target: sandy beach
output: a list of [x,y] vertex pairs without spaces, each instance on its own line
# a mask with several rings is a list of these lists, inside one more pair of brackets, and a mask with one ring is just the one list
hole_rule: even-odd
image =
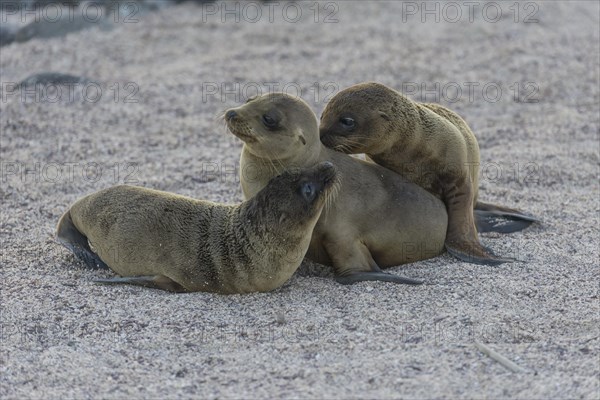
[[[336,2],[179,4],[136,15],[118,14],[118,21],[52,38],[35,37],[0,47],[1,104],[0,119],[1,174],[0,395],[3,399],[242,398],[453,398],[600,399],[600,300],[599,296],[600,202],[600,58],[600,4],[591,1],[521,2],[428,3],[340,1]],[[243,201],[238,178],[241,141],[228,132],[219,116],[252,95],[274,90],[302,96],[319,115],[333,94],[353,84],[377,80],[417,100],[441,103],[462,115],[477,136],[481,151],[480,200],[521,209],[540,218],[541,222],[513,235],[483,234],[480,240],[497,254],[516,258],[520,261],[491,267],[467,264],[445,254],[429,260],[390,268],[389,272],[426,280],[420,287],[370,281],[345,287],[335,282],[331,268],[306,261],[288,283],[271,293],[226,296],[203,293],[175,294],[138,287],[95,285],[93,279],[114,276],[110,271],[88,269],[52,238],[60,215],[79,197],[111,185],[127,183],[225,203]],[[69,74],[83,80],[59,87],[16,85],[31,75],[49,72]],[[476,344],[482,343],[522,368],[515,373],[481,351]]]

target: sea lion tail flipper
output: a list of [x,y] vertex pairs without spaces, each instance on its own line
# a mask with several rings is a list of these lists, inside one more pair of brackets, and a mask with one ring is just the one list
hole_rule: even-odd
[[520,231],[526,228],[534,222],[539,222],[539,219],[533,216],[511,208],[481,202],[477,202],[474,211],[475,220],[478,232],[487,232],[510,233]]
[[77,229],[72,220],[69,209],[60,219],[57,227],[56,236],[57,241],[71,251],[89,267],[96,269],[101,268],[110,269],[100,258],[97,254],[92,251],[89,245],[87,237]]
[[378,281],[391,282],[401,284],[419,285],[424,283],[423,281],[378,271],[373,271],[369,272],[358,272],[352,273],[348,275],[342,276],[338,276],[335,278],[337,282],[341,284],[348,285],[364,281]]
[[135,285],[175,292],[179,293],[186,292],[185,288],[171,279],[163,275],[155,275],[151,276],[118,277],[103,279],[95,279],[93,283],[110,285],[125,284]]
[[497,257],[488,249],[480,245],[476,246],[471,246],[468,250],[460,248],[456,246],[452,246],[446,243],[446,248],[448,253],[461,260],[473,264],[495,266],[508,262],[520,261],[518,260],[510,258]]

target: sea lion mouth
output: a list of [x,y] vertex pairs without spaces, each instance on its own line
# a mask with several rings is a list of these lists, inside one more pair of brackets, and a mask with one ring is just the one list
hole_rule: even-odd
[[257,137],[253,134],[252,128],[246,123],[238,120],[226,119],[227,127],[232,134],[240,139],[245,142],[249,143],[257,141]]
[[320,136],[320,141],[324,146],[339,152],[346,153],[350,153],[353,151],[353,147],[350,141],[338,137],[334,134],[330,134],[326,133]]
[[320,139],[321,143],[327,147],[330,147],[334,144],[332,139],[332,135],[330,135],[321,131],[320,135]]
[[240,132],[232,132],[235,136],[239,138],[245,142],[255,142],[258,140],[254,137]]

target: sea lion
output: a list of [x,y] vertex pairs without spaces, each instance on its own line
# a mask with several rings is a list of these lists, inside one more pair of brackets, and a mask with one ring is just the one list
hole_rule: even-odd
[[112,187],[89,195],[77,201],[60,219],[57,230],[57,239],[92,267],[107,267],[123,277],[98,281],[102,283],[128,283],[178,292],[204,291],[226,294],[270,291],[280,286],[291,277],[302,261],[309,245],[313,228],[338,181],[337,169],[330,163],[324,162],[302,171],[286,172],[272,179],[267,186],[251,199],[238,205],[224,205],[144,188],[124,185]]
[[[320,129],[321,142],[328,147],[346,153],[364,153],[374,162],[396,172],[442,199],[448,210],[448,228],[445,245],[449,252],[460,259],[474,263],[492,265],[514,260],[495,256],[479,242],[476,225],[483,231],[509,232],[523,229],[537,219],[513,209],[478,202],[479,147],[475,136],[466,123],[459,115],[441,105],[415,102],[400,93],[381,84],[369,82],[356,85],[339,92],[328,103],[321,116]],[[499,216],[509,219],[508,223],[494,226],[494,219]]]
[[242,188],[245,198],[252,198],[264,187],[270,178],[285,170],[310,167],[324,161],[330,161],[339,168],[340,184],[336,197],[322,214],[314,229],[307,256],[314,261],[334,267],[337,281],[344,284],[372,280],[406,283],[421,283],[413,280],[382,272],[379,267],[388,267],[438,256],[443,250],[447,224],[447,215],[443,202],[423,189],[385,168],[326,148],[319,140],[318,120],[311,108],[301,99],[282,93],[270,93],[250,99],[246,104],[227,110],[224,115],[228,130],[244,142],[240,163]]

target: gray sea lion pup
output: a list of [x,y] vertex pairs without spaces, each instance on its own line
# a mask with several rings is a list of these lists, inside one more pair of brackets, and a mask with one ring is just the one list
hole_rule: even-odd
[[106,266],[123,277],[98,281],[102,283],[127,283],[178,292],[204,291],[225,294],[269,291],[279,287],[292,276],[302,261],[310,242],[313,229],[338,180],[336,168],[330,163],[320,163],[311,168],[296,172],[287,172],[274,178],[254,198],[239,205],[224,205],[154,190],[124,185],[105,189],[78,200],[60,219],[57,230],[57,239],[92,267]]
[[315,227],[307,257],[317,262],[334,267],[337,281],[346,284],[362,281],[375,280],[403,283],[422,283],[414,280],[382,272],[379,267],[388,267],[438,256],[443,250],[447,224],[447,215],[443,203],[436,197],[393,172],[376,164],[363,161],[327,148],[320,143],[317,116],[303,100],[281,93],[270,93],[249,100],[246,104],[226,111],[224,115],[229,130],[244,142],[240,161],[242,190],[246,198],[252,198],[265,186],[270,178],[285,170],[310,167],[324,161],[331,161],[338,168],[340,176],[339,191],[329,207],[323,212]]
[[[480,243],[476,230],[487,231],[510,232],[523,229],[533,222],[535,218],[510,208],[478,202],[479,147],[475,136],[461,117],[452,111],[439,105],[415,102],[398,92],[379,83],[361,83],[341,91],[330,100],[321,117],[320,130],[321,140],[326,146],[345,153],[364,153],[376,163],[396,172],[442,199],[446,205],[448,213],[448,229],[445,242],[447,250],[456,257],[473,263],[495,265],[512,259],[496,257]],[[496,224],[498,216],[507,219],[504,224]]]

